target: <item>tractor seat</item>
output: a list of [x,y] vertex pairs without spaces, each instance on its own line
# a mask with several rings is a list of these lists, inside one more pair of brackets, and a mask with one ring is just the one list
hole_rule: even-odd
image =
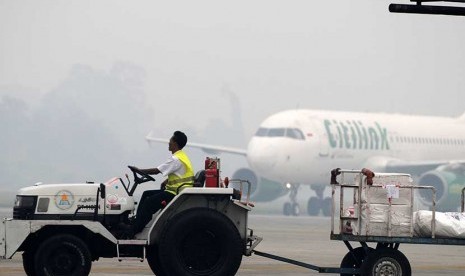
[[202,187],[204,186],[205,178],[205,170],[201,170],[197,172],[194,177],[194,182],[193,186],[196,187]]
[[[200,170],[202,171],[199,171],[195,174],[194,179],[193,187],[202,187],[204,186],[205,178],[205,170]],[[179,194],[179,193],[183,187],[187,185],[188,184],[184,184],[177,188],[177,194]]]

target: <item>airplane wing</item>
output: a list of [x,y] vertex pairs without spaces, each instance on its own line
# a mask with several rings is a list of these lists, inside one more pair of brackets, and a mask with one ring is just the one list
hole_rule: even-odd
[[465,165],[465,160],[438,160],[416,161],[392,160],[387,163],[386,168],[386,172],[398,172],[407,171],[419,175],[425,172],[436,169],[438,166],[450,164],[460,164]]
[[[247,155],[247,151],[244,149],[229,147],[219,146],[206,144],[187,142],[186,146],[195,148],[199,148],[210,154],[227,153],[235,154],[245,156]],[[163,143],[168,144],[168,140],[165,138],[160,138],[154,137],[152,136],[152,132],[150,132],[146,137],[146,139],[149,143],[154,142]]]

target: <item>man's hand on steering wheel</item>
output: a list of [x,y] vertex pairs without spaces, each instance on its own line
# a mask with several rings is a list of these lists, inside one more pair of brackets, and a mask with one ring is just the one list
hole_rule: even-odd
[[138,184],[150,181],[155,181],[155,179],[151,176],[140,169],[134,166],[128,166],[129,169],[133,172],[135,184],[136,183]]
[[168,184],[168,179],[166,179],[161,183],[160,188],[161,190],[165,190],[166,188],[167,182]]

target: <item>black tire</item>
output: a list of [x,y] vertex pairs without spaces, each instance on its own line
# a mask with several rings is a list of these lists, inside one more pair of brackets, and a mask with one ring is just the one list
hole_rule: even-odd
[[[362,247],[358,247],[352,250],[352,252],[348,252],[341,261],[340,268],[360,268],[366,259],[367,255],[365,249]],[[341,273],[340,276],[344,276],[359,275],[357,274],[353,274]],[[369,252],[372,252],[373,250],[372,248],[368,248]]]
[[153,273],[157,276],[168,276],[168,274],[163,270],[160,259],[159,254],[158,246],[154,244],[147,247],[146,254],[147,261]]
[[170,275],[185,276],[230,276],[235,275],[240,265],[245,248],[245,244],[242,240],[237,229],[227,217],[215,210],[204,208],[195,208],[183,212],[173,217],[163,231],[162,238],[160,242],[160,260],[163,266],[164,271],[168,271]]
[[293,203],[291,204],[292,208],[292,215],[295,216],[299,216],[300,214],[300,207],[298,203]]
[[292,209],[291,204],[290,202],[286,202],[285,204],[284,202],[283,209],[283,214],[286,216],[290,216],[292,213]]
[[34,265],[34,251],[32,250],[28,250],[24,252],[23,252],[22,256],[23,266],[25,272],[27,276],[36,276]]
[[321,206],[321,201],[319,198],[315,197],[311,197],[308,201],[307,207],[307,211],[310,216],[316,216],[319,214]]
[[89,250],[85,243],[78,237],[68,234],[59,234],[46,240],[40,244],[36,252],[34,259],[35,272],[37,276],[60,276],[64,275],[73,276],[80,276],[89,274],[91,267],[91,255]]
[[331,216],[332,202],[331,198],[327,197],[322,201],[322,205],[321,205],[323,216],[327,217]]
[[367,261],[362,264],[361,269],[361,275],[379,276],[384,275],[407,276],[411,276],[411,267],[409,262],[405,255],[396,249],[386,247],[382,248],[376,249],[373,253],[369,255]]

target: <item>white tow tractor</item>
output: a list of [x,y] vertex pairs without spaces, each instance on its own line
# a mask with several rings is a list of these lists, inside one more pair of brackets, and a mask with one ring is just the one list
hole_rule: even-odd
[[146,260],[154,274],[159,276],[174,275],[215,275],[219,276],[234,275],[240,266],[243,255],[250,256],[261,238],[254,236],[252,230],[248,228],[248,212],[252,210],[252,204],[249,203],[250,185],[247,181],[231,180],[231,183],[237,182],[238,189],[229,188],[219,177],[219,159],[207,159],[208,168],[202,173],[197,173],[194,187],[184,188],[166,207],[154,214],[152,221],[147,224],[143,231],[131,239],[124,239],[124,232],[117,226],[123,222],[127,222],[136,207],[133,195],[139,184],[154,180],[151,176],[143,173],[133,167],[129,167],[134,174],[134,183],[131,188],[129,177],[126,183],[120,177],[106,183],[59,184],[48,184],[36,185],[20,189],[16,197],[12,218],[3,219],[0,225],[0,258],[11,258],[16,252],[22,252],[24,270],[28,276],[57,275],[86,275],[90,273],[92,261],[102,258],[133,259]]

